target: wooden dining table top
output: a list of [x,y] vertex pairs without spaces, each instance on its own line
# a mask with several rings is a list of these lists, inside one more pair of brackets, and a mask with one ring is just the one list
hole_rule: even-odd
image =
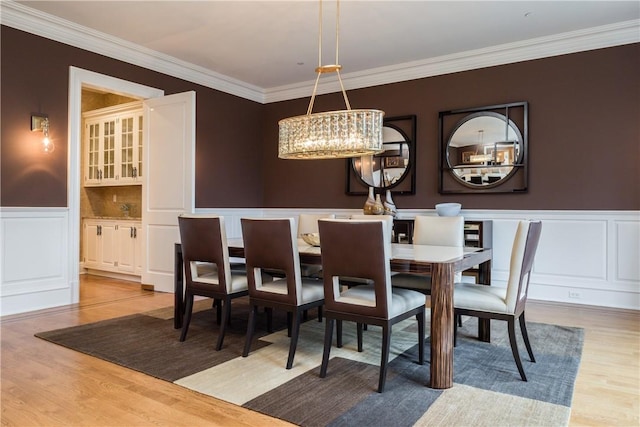
[[[487,248],[469,247],[459,247],[397,243],[391,243],[391,254],[390,259],[391,271],[430,275],[432,271],[433,264],[454,263],[454,271],[462,271],[491,259],[493,250]],[[303,239],[298,239],[298,251],[301,263],[310,264],[321,264],[321,247],[309,245]],[[230,257],[244,258],[244,246],[242,238],[232,238],[227,241]]]

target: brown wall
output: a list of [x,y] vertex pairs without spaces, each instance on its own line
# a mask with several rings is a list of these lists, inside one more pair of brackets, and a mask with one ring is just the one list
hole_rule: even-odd
[[[399,208],[429,208],[441,201],[461,201],[465,208],[490,209],[565,209],[640,210],[640,99],[640,44],[635,44],[350,91],[349,98],[353,108],[382,108],[388,116],[417,114],[417,189],[415,195],[393,197]],[[196,207],[244,207],[359,208],[365,198],[345,195],[345,160],[303,161],[277,159],[277,120],[287,116],[303,114],[306,110],[308,98],[262,105],[188,82],[2,26],[1,39],[1,137],[0,206],[66,206],[68,75],[70,65],[163,89],[168,94],[191,90],[197,91]],[[516,101],[529,101],[529,191],[525,194],[439,195],[437,191],[437,120],[439,111]],[[49,114],[56,151],[48,157],[35,151],[35,137],[29,131],[29,113],[39,110]],[[333,94],[317,98],[315,112],[344,107],[340,95]]]
[[[640,210],[640,44],[635,44],[464,72],[357,90],[348,91],[352,108],[378,108],[386,111],[386,116],[417,115],[417,159],[416,194],[393,196],[398,208],[432,208],[437,202],[460,201],[466,209]],[[529,101],[529,191],[524,194],[438,194],[438,112],[519,101]],[[306,111],[307,99],[267,105],[265,135],[265,203],[267,207],[291,206],[357,208],[364,204],[365,196],[345,196],[345,160],[299,161],[277,159],[277,121],[286,116],[302,114]],[[341,96],[331,95],[317,101],[313,112],[345,108]]]

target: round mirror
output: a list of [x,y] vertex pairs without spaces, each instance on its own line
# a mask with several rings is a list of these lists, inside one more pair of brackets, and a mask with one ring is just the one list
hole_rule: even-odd
[[402,130],[386,123],[383,127],[383,152],[372,156],[362,156],[351,159],[351,165],[356,175],[364,184],[375,188],[386,189],[392,188],[401,182],[408,173],[410,168],[410,140]]
[[469,114],[457,123],[446,145],[447,162],[455,178],[468,186],[475,187],[495,186],[507,179],[515,172],[514,164],[518,164],[522,161],[523,149],[523,139],[520,131],[515,123],[502,114],[488,111]]

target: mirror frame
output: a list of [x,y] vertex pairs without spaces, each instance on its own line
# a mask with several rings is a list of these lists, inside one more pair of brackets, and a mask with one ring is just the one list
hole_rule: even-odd
[[[373,187],[376,194],[384,193],[386,190],[390,190],[392,195],[405,194],[416,194],[416,116],[414,115],[390,117],[384,119],[383,126],[388,127],[399,133],[404,137],[409,149],[409,160],[406,170],[399,180],[390,185],[382,187]],[[369,186],[357,172],[352,162],[357,158],[351,158],[346,160],[346,194],[353,196],[362,196],[369,194]],[[389,157],[381,154],[374,157],[384,158]]]
[[[517,102],[513,103],[439,112],[439,194],[456,193],[503,193],[526,192],[528,184],[528,102]],[[521,145],[519,155],[510,166],[512,170],[497,181],[485,184],[475,184],[466,181],[455,173],[455,169],[474,167],[470,166],[451,165],[448,148],[455,132],[465,123],[475,118],[484,116],[498,118],[508,121],[509,126],[513,127]],[[474,168],[495,168],[497,166],[483,165]]]
[[[405,138],[409,150],[408,163],[405,171],[399,180],[388,186],[373,187],[376,194],[384,193],[386,190],[390,190],[393,195],[415,194],[415,184],[416,180],[415,173],[416,145],[416,115],[407,115],[384,118],[382,126],[390,128],[399,133]],[[369,186],[357,172],[352,162],[357,158],[348,158],[346,161],[346,194],[351,195],[367,195]],[[389,156],[378,155],[374,157],[384,158]]]

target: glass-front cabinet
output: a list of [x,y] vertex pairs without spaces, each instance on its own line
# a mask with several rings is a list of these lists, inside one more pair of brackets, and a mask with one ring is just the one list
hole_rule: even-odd
[[94,186],[133,185],[142,183],[143,110],[140,102],[133,102],[83,113],[84,125],[84,186]]

